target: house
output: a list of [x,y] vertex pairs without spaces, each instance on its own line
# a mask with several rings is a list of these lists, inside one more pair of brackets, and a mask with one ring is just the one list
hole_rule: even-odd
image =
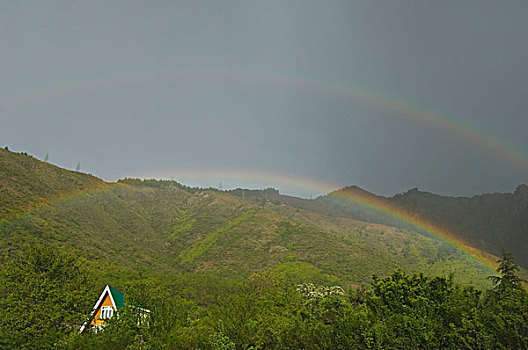
[[[113,317],[116,312],[117,311],[125,306],[124,299],[124,294],[116,289],[107,284],[102,293],[96,303],[91,313],[91,321],[83,324],[79,330],[82,333],[86,328],[91,327],[100,327],[104,324],[104,320]],[[143,310],[147,313],[150,312],[147,310]]]

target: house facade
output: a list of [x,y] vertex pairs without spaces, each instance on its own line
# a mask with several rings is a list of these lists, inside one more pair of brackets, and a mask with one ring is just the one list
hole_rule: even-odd
[[124,294],[118,290],[107,284],[106,286],[95,304],[93,309],[91,313],[91,322],[85,322],[78,331],[82,332],[89,327],[100,327],[104,324],[106,320],[114,316],[118,310],[124,307]]

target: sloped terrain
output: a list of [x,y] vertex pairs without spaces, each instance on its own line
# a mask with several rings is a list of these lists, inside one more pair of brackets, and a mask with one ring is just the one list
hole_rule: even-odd
[[97,189],[106,186],[103,181],[95,177],[85,174],[66,170],[41,161],[26,154],[19,154],[0,148],[0,220],[12,217],[20,213],[25,212],[42,204],[49,203],[76,193]]
[[[2,188],[13,188],[15,184],[35,178],[41,179],[27,191],[17,208],[18,214],[0,223],[0,243],[3,249],[12,250],[27,242],[37,242],[60,246],[73,251],[86,258],[100,276],[111,280],[122,281],[135,274],[155,274],[183,271],[212,274],[232,278],[243,278],[257,271],[272,270],[285,274],[296,280],[351,285],[366,283],[374,273],[385,275],[399,268],[409,272],[426,272],[430,274],[444,274],[455,273],[455,278],[463,283],[484,286],[490,271],[466,255],[441,242],[411,230],[329,215],[309,207],[288,205],[288,201],[311,202],[275,194],[270,199],[256,191],[251,195],[242,197],[230,192],[189,188],[172,181],[154,181],[124,180],[114,184],[107,184],[90,176],[69,172],[46,164],[24,155],[10,155],[9,176],[3,175]],[[45,175],[49,172],[52,185],[63,178],[79,181],[65,189],[57,185],[47,192],[38,190],[48,184]],[[12,211],[10,192],[6,192],[7,201],[1,201],[4,212]],[[51,192],[69,195],[56,201],[45,195]],[[37,167],[23,166],[27,162],[37,162]],[[35,168],[39,176],[33,174]]]
[[503,250],[510,252],[514,255],[521,266],[528,267],[528,210],[528,185],[519,185],[513,193],[501,193],[478,195],[471,197],[453,197],[441,196],[426,192],[419,191],[415,189],[390,198],[391,202],[422,217],[426,218],[445,227],[449,230],[457,232],[463,239],[469,242],[474,246],[499,256]]
[[373,194],[356,186],[345,187],[313,200],[284,196],[270,190],[258,192],[236,190],[233,194],[241,196],[243,192],[246,197],[255,198],[259,196],[278,204],[284,204],[329,216],[342,217],[394,226],[402,226],[401,222],[376,210],[358,204],[344,198],[349,197],[364,198],[385,204],[406,213],[410,216],[424,219],[445,230],[456,234],[460,240],[473,247],[494,255],[500,255],[502,251],[511,252],[521,266],[528,267],[528,200],[528,185],[519,185],[513,193],[500,193],[476,195],[472,197],[451,197],[438,195],[413,189],[389,198]]

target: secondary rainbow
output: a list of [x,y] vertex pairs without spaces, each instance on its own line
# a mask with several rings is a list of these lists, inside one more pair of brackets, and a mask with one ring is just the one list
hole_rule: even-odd
[[165,72],[154,74],[119,76],[101,79],[95,79],[43,89],[25,95],[12,97],[0,102],[0,116],[6,117],[14,110],[73,96],[116,89],[131,86],[144,86],[163,83],[217,82],[233,84],[248,84],[268,86],[333,96],[347,100],[356,100],[380,108],[394,112],[394,117],[406,117],[454,135],[467,142],[495,155],[499,159],[505,160],[528,173],[528,157],[525,152],[514,148],[503,141],[470,125],[464,124],[445,115],[430,111],[424,107],[396,98],[391,97],[359,87],[303,77],[289,77],[234,71],[227,72],[209,72],[183,73]]

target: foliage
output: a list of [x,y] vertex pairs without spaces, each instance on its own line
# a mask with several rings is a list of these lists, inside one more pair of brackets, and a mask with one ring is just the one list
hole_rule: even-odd
[[233,343],[225,333],[225,328],[224,330],[223,322],[220,320],[217,327],[217,331],[210,336],[210,346],[212,350],[235,350],[236,348],[235,344]]
[[182,221],[178,226],[173,229],[173,231],[169,237],[169,239],[173,239],[177,238],[180,234],[191,231],[192,228],[196,221],[196,219],[188,219],[186,220],[182,220]]
[[180,253],[180,260],[184,263],[191,263],[214,245],[221,235],[225,234],[245,221],[251,218],[256,210],[251,209],[240,216],[230,221],[224,226],[217,230],[209,234],[202,240],[197,243],[187,250]]
[[58,199],[77,194],[96,190],[107,186],[103,181],[90,175],[69,171],[40,161],[33,157],[26,154],[19,154],[0,148],[0,221],[14,217],[29,210]]
[[[469,348],[473,349],[528,348],[528,298],[519,276],[522,272],[507,254],[499,262],[498,275],[485,280],[490,272],[465,255],[441,242],[412,230],[373,224],[336,216],[322,215],[317,203],[280,195],[275,191],[233,193],[184,187],[172,181],[126,179],[112,186],[87,175],[68,172],[23,155],[2,152],[0,162],[0,268],[0,348],[129,349],[303,349]],[[107,282],[125,291],[127,305],[99,332],[77,333],[76,329],[82,324],[103,287]],[[141,322],[140,307],[150,310],[148,322]],[[373,272],[383,276],[369,279]]]
[[[492,284],[485,277],[490,273],[473,260],[439,241],[412,231],[319,214],[318,202],[312,200],[310,210],[299,209],[299,203],[308,203],[303,200],[280,195],[275,191],[258,191],[241,197],[236,193],[185,187],[173,181],[126,179],[116,184],[108,184],[87,175],[67,171],[20,154],[7,152],[0,154],[0,210],[19,213],[8,220],[0,220],[0,243],[2,249],[16,250],[26,243],[52,244],[77,253],[86,258],[90,269],[96,270],[101,283],[119,283],[128,281],[139,274],[146,276],[161,272],[174,273],[185,271],[208,272],[240,279],[266,269],[284,270],[296,283],[309,282],[331,284],[338,279],[344,287],[367,283],[373,273],[387,275],[398,268],[406,272],[422,272],[445,275],[455,271],[455,281],[485,289]],[[19,193],[24,197],[25,204],[17,202]]]
[[513,261],[511,254],[504,253],[503,258],[499,260],[499,266],[497,270],[500,276],[490,276],[494,283],[494,287],[488,291],[483,304],[483,326],[495,335],[494,342],[494,348],[509,348],[528,349],[528,294],[525,288],[521,284],[521,280],[517,274],[519,268]]
[[9,258],[0,273],[0,348],[51,348],[55,342],[63,336],[77,329],[84,321],[93,301],[95,289],[90,275],[85,269],[82,261],[55,247],[49,247],[36,245],[28,247],[24,250]]
[[[528,293],[522,288],[512,284],[491,288],[484,292],[457,284],[452,277],[429,277],[422,274],[406,274],[398,269],[383,279],[375,275],[364,293],[360,290],[347,292],[339,286],[316,285],[308,282],[300,285],[271,271],[252,275],[243,281],[221,280],[219,276],[201,277],[197,274],[163,275],[131,280],[123,286],[126,293],[126,305],[98,332],[90,331],[80,334],[76,331],[98,293],[82,270],[83,261],[54,248],[38,246],[29,248],[9,259],[1,274],[2,309],[1,348],[116,349],[339,349],[406,349],[410,348],[433,349],[462,349],[528,348]],[[515,265],[507,255],[498,269],[501,279],[517,280]],[[151,310],[146,318],[144,308]]]
[[517,274],[520,268],[513,262],[513,256],[509,253],[503,253],[503,258],[498,261],[499,265],[497,269],[501,276],[491,276],[489,277],[495,285],[495,290],[498,294],[502,294],[517,290],[522,288],[521,281]]

